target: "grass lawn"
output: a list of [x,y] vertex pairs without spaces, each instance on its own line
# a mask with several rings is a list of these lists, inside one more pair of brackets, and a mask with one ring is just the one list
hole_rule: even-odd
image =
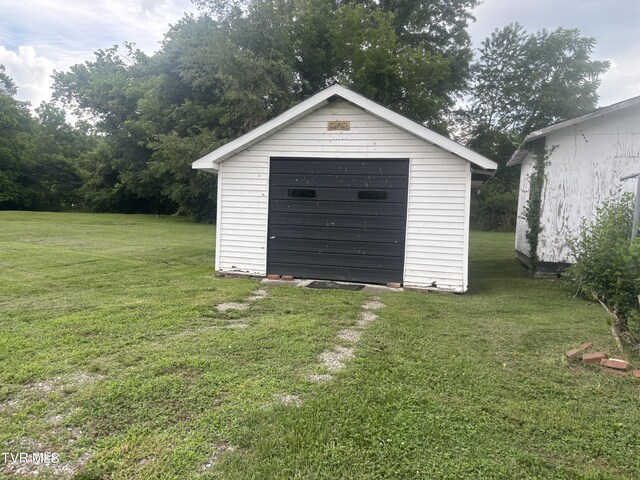
[[[268,295],[242,311],[218,312],[216,304],[242,301],[261,285],[257,280],[214,278],[213,271],[214,227],[149,216],[0,212],[0,447],[2,452],[57,452],[61,462],[54,467],[37,469],[43,478],[280,478],[561,478],[640,479],[640,381],[605,374],[599,368],[568,364],[563,353],[590,339],[597,348],[618,357],[602,307],[572,297],[562,282],[530,280],[514,258],[512,234],[475,233],[471,245],[471,291],[463,296],[394,292],[379,295],[385,306],[364,333],[346,367],[327,382],[312,382],[307,376],[326,373],[317,357],[339,343],[336,333],[355,324],[363,303],[371,299],[372,293],[268,287]],[[0,456],[0,478],[22,474]],[[280,397],[294,394],[302,405],[282,405]],[[227,328],[240,322],[247,328]]]

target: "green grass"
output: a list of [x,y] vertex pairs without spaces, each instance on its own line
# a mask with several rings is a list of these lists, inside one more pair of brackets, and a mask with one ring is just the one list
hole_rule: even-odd
[[[79,478],[569,478],[640,478],[640,381],[607,375],[598,368],[569,365],[562,353],[589,339],[600,349],[616,354],[602,307],[574,298],[561,282],[530,280],[514,258],[512,234],[473,233],[471,248],[471,292],[461,296],[409,292],[381,294],[385,306],[356,347],[356,357],[328,383],[312,383],[306,375],[324,372],[318,365],[318,353],[337,344],[336,332],[355,323],[361,304],[371,298],[371,293],[267,287],[270,295],[243,312],[217,312],[215,304],[242,300],[260,285],[255,279],[217,279],[213,275],[214,227],[145,216],[0,212],[0,445],[3,452],[43,450],[60,452],[61,460],[72,464],[89,451],[93,456],[74,474]],[[273,396],[279,394],[299,395],[305,402],[299,407],[278,405]],[[236,449],[220,455],[212,469],[200,470],[218,448],[229,445]],[[240,330],[222,328],[238,318],[249,326]]]

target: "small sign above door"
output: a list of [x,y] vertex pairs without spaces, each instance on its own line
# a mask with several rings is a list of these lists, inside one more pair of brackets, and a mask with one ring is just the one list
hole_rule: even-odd
[[332,120],[327,122],[327,130],[332,131],[349,131],[350,129],[350,121],[349,121]]

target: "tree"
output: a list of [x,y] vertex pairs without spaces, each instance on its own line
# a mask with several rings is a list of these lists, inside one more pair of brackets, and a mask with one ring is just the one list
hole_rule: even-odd
[[[193,171],[189,164],[203,154],[249,131],[338,79],[347,86],[420,122],[445,131],[444,114],[452,104],[457,89],[465,83],[470,52],[465,28],[476,0],[397,2],[318,0],[238,0],[226,2],[203,0],[196,2],[210,15],[186,16],[167,32],[161,50],[152,56],[143,55],[130,44],[96,52],[95,59],[54,75],[54,96],[81,116],[93,119],[101,136],[98,148],[88,157],[95,163],[81,192],[85,203],[90,209],[184,214],[196,219],[213,219],[215,212],[215,177]],[[408,25],[404,28],[396,16],[403,15]]]
[[26,173],[24,164],[31,137],[35,128],[34,122],[29,112],[28,103],[15,100],[14,95],[18,92],[15,83],[5,72],[5,67],[0,64],[0,209],[19,209],[29,205],[30,201],[26,183]]
[[[471,67],[472,79],[468,94],[468,108],[463,114],[467,127],[467,144],[498,162],[499,168],[496,177],[473,198],[473,209],[478,213],[473,220],[476,227],[511,230],[515,224],[519,171],[506,167],[506,163],[526,135],[532,131],[566,119],[578,116],[596,108],[598,97],[596,92],[600,82],[600,77],[608,68],[609,62],[590,59],[596,39],[581,36],[579,30],[559,28],[553,32],[544,31],[529,35],[519,24],[514,23],[494,32],[482,44],[478,58]],[[497,210],[502,211],[502,215],[494,215]]]
[[87,124],[80,123],[76,128],[67,123],[65,111],[52,103],[43,102],[36,110],[37,127],[34,132],[25,162],[30,184],[29,190],[30,208],[51,211],[70,209],[78,202],[78,188],[82,185],[85,172],[83,168],[84,156],[95,146],[95,137],[89,132]]
[[596,40],[591,37],[583,37],[577,29],[559,28],[552,32],[544,30],[530,35],[519,24],[515,23],[493,32],[491,36],[483,41],[479,57],[472,67],[473,79],[471,89],[471,113],[474,124],[508,132],[516,132],[523,135],[561,120],[577,116],[595,108],[598,100],[597,89],[600,84],[600,76],[608,70],[609,62],[590,59]]
[[83,155],[93,147],[93,137],[87,130],[70,126],[66,121],[65,112],[52,104],[43,103],[36,110],[37,118],[33,117],[26,102],[21,102],[12,97],[18,92],[14,81],[4,73],[4,67],[0,65],[0,209],[22,209],[55,210],[70,208],[76,198],[76,191],[82,182],[80,163]]

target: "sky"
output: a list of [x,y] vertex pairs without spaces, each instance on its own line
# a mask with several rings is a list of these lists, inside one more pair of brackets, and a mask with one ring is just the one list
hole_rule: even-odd
[[[0,0],[0,62],[19,87],[18,98],[29,101],[36,107],[41,101],[50,99],[50,77],[54,70],[65,71],[72,65],[92,59],[94,51],[127,41],[135,42],[137,47],[148,53],[158,51],[164,33],[186,13],[196,13],[196,8],[187,0]],[[598,42],[593,55],[593,59],[606,59],[611,61],[610,71],[603,76],[599,93],[601,106],[608,105],[640,94],[640,0],[486,0],[473,11],[477,21],[471,25],[469,31],[475,48],[494,30],[516,21],[523,25],[527,31],[534,32],[544,28],[552,30],[558,27],[578,28],[583,35],[595,37]]]

